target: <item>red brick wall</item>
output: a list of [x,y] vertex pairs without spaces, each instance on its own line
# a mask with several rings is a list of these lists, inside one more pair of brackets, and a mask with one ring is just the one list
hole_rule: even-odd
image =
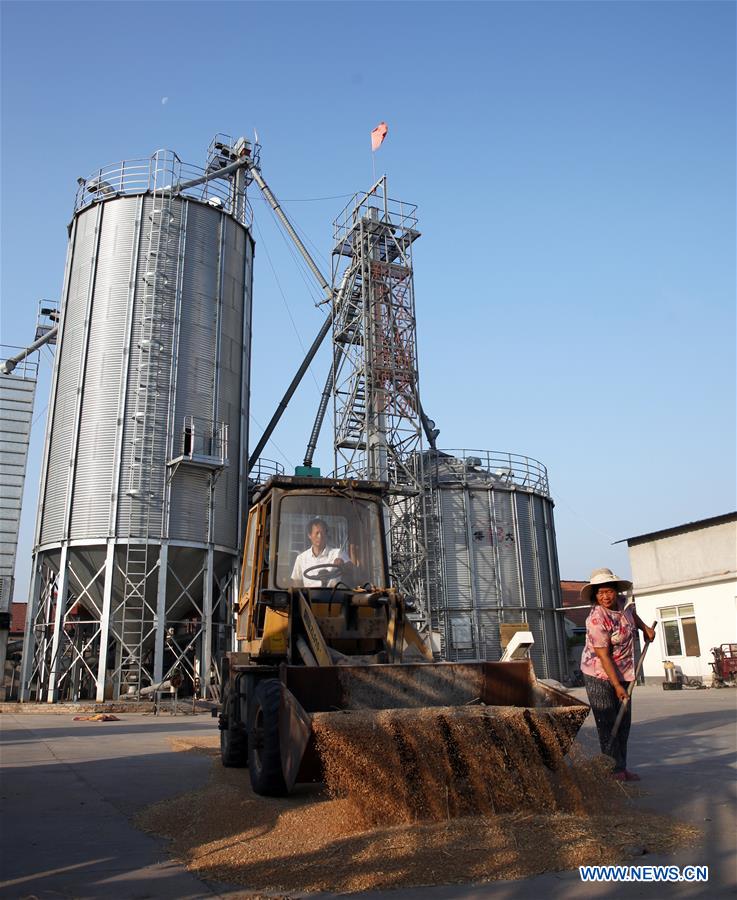
[[15,635],[20,635],[24,634],[27,604],[25,603],[14,603],[11,604],[11,619],[10,634]]

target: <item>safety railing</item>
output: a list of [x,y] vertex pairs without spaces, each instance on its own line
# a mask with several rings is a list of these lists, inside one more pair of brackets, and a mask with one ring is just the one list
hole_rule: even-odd
[[425,476],[437,484],[450,482],[473,483],[485,482],[502,486],[525,488],[549,497],[549,483],[547,469],[541,462],[523,455],[505,452],[451,449],[426,452],[424,462]]
[[276,461],[264,458],[259,458],[254,465],[249,474],[249,480],[255,485],[259,485],[264,483],[271,477],[277,475],[283,475],[285,471],[284,466]]
[[221,465],[228,465],[228,423],[221,421],[214,421],[188,415],[184,417],[181,440],[181,454],[185,459],[206,458],[219,461]]
[[208,174],[213,176],[210,180],[177,192],[179,196],[190,198],[206,203],[227,213],[246,226],[251,226],[253,217],[252,210],[242,191],[237,193],[234,180],[228,177],[218,178],[215,169],[208,170],[181,161],[173,151],[159,150],[149,158],[125,160],[99,169],[86,178],[79,178],[74,207],[76,212],[96,202],[114,197],[136,195],[152,191],[155,187],[160,191],[200,178]]
[[[549,497],[549,485],[547,469],[541,462],[522,455],[496,451],[460,450],[428,450],[421,456],[425,480],[435,484],[448,483],[474,483],[485,482],[502,486],[518,486]],[[347,478],[366,478],[366,472],[359,467],[344,465],[331,472],[329,477],[340,479]],[[417,465],[420,461],[419,455],[404,461],[410,467]]]
[[382,223],[390,224],[398,234],[414,230],[418,222],[416,205],[392,199],[385,195],[386,184],[385,179],[381,179],[368,193],[356,193],[333,222],[334,238],[336,246],[340,246],[349,239],[350,234],[361,220],[367,218]]

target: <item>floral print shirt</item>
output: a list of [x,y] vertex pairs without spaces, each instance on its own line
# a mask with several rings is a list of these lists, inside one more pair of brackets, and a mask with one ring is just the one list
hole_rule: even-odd
[[586,640],[581,662],[581,670],[584,674],[608,681],[608,677],[593,648],[608,647],[616,669],[622,682],[634,681],[634,639],[636,631],[634,606],[630,605],[627,609],[609,610],[597,604],[592,609],[586,621]]

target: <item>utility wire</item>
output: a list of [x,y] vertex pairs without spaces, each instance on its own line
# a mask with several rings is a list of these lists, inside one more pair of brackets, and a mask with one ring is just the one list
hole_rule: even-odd
[[43,408],[34,418],[31,424],[31,431],[35,425],[38,421],[46,412],[48,408],[48,401]]
[[[267,443],[272,445],[286,462],[290,468],[294,468],[294,464],[281,449],[271,436]],[[263,432],[264,428],[255,418],[252,413],[249,412],[249,416],[252,422]]]
[[[289,318],[298,341],[304,355],[306,356],[307,352],[292,314],[286,297],[274,266],[264,238],[260,228],[254,219],[255,225],[269,264]],[[320,390],[320,386],[315,376],[311,366],[309,370],[317,389]]]
[[590,529],[609,541],[611,545],[616,542],[612,536],[605,533],[593,523],[580,513],[556,490],[555,495],[556,502],[560,501],[572,514],[582,522],[587,525]]
[[[298,254],[293,246],[292,242],[284,232],[283,227],[279,221],[275,212],[265,198],[262,198],[264,203],[275,222],[279,233],[284,241],[290,255],[295,261],[297,268],[309,294],[317,306],[315,295],[314,273],[310,272],[302,256]],[[308,275],[313,277],[313,281],[308,280]]]
[[[43,362],[47,363],[53,372],[54,355],[48,344],[41,348],[39,355],[39,362]],[[40,418],[45,414],[48,409],[49,403],[48,399],[42,410],[36,414],[32,421],[30,430],[32,430]],[[43,351],[46,350],[49,358],[47,359]]]
[[314,243],[303,229],[297,225],[296,225],[292,219],[292,225],[298,233],[303,242],[309,246],[315,256],[319,257],[326,270],[330,270],[331,266],[330,261],[326,258],[322,252]]
[[[266,202],[266,198],[261,195],[262,200],[266,205],[287,247],[288,251],[294,260],[315,306],[321,309],[325,304],[321,284],[319,300],[315,300],[315,286],[316,279],[314,273],[310,270],[301,254],[297,254],[292,241],[287,239],[282,223],[276,215],[272,205]],[[309,245],[314,255],[322,260],[328,270],[332,267],[319,249],[304,231],[291,218],[291,224],[305,245]],[[303,352],[306,352],[283,291],[264,240],[264,248],[277,285]],[[345,198],[355,196],[352,194],[321,198],[310,198],[314,200],[324,200]],[[323,390],[318,383],[311,365],[310,374],[319,392]],[[334,431],[334,410],[330,409],[328,416]],[[254,221],[263,242],[263,236],[254,216]],[[327,316],[328,312],[323,309],[323,315]],[[311,275],[311,280],[307,280]]]
[[[326,272],[331,270],[331,262],[311,239],[304,229],[303,229],[292,219],[290,219],[292,226],[297,233],[304,244],[309,248],[313,255],[321,261]],[[297,260],[299,267],[307,273],[308,277],[315,278],[314,274],[307,265],[301,254],[297,254],[291,241],[287,241],[287,237],[284,233],[282,223],[275,215],[273,210],[269,204],[269,209],[273,216],[285,242],[287,242],[292,257]],[[325,298],[322,293],[322,287],[320,284],[320,290],[319,299],[315,303],[316,306],[321,307],[325,305]]]
[[354,194],[345,194],[343,195],[335,195],[326,197],[308,198],[296,198],[285,200],[281,200],[280,203],[297,202],[313,202],[349,198],[354,196]]

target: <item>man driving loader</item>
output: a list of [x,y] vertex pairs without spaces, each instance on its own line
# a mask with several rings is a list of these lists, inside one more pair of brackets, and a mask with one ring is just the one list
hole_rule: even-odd
[[311,546],[297,556],[291,575],[292,586],[316,587],[325,586],[333,587],[348,574],[353,567],[348,557],[338,548],[329,548],[327,542],[329,529],[327,523],[322,518],[313,518],[308,524],[307,533]]

